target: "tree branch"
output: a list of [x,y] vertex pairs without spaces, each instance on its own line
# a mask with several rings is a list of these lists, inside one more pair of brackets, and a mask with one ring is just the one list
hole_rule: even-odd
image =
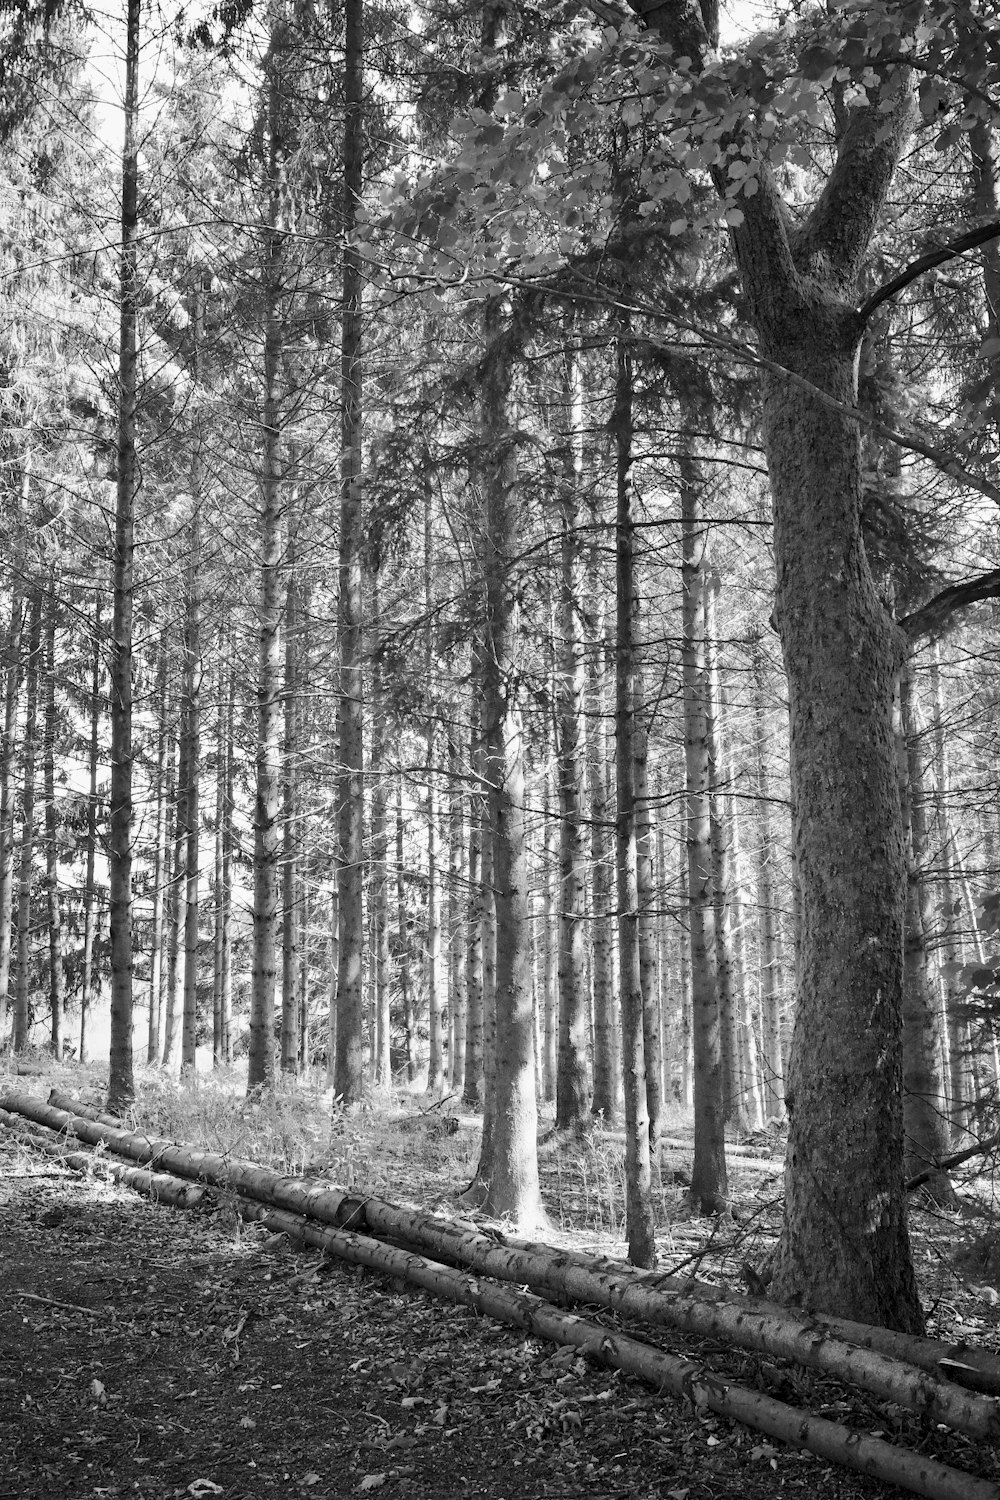
[[1000,597],[1000,569],[996,569],[943,589],[924,604],[899,620],[898,625],[911,640],[924,636],[937,636],[952,624],[955,615],[970,605],[988,598]]
[[1000,237],[1000,220],[991,222],[967,233],[946,245],[926,253],[912,262],[891,280],[882,286],[867,299],[858,311],[858,321],[863,327],[876,309],[928,271],[952,259],[962,256],[966,251]]

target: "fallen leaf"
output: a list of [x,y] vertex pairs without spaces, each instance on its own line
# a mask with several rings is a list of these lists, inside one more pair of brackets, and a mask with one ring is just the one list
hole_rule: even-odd
[[384,1472],[380,1474],[370,1474],[363,1477],[359,1485],[359,1489],[366,1491],[375,1489],[382,1486],[385,1483],[387,1476]]

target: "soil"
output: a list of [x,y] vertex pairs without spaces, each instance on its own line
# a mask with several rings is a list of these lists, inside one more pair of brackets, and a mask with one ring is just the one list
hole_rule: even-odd
[[[54,1500],[223,1496],[228,1500],[353,1497],[514,1500],[627,1497],[637,1500],[772,1500],[776,1496],[822,1496],[826,1500],[882,1500],[902,1492],[782,1447],[540,1342],[310,1252],[294,1253],[283,1239],[245,1226],[225,1207],[204,1215],[178,1212],[43,1159],[0,1134],[0,1500]],[[958,1438],[939,1457],[986,1472]],[[877,1425],[860,1403],[860,1427]]]

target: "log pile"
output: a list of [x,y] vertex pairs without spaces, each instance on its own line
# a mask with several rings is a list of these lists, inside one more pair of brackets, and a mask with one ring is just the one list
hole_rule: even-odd
[[579,1255],[476,1230],[475,1226],[348,1193],[334,1186],[287,1177],[259,1166],[121,1129],[119,1122],[74,1099],[54,1093],[48,1102],[15,1092],[0,1096],[0,1122],[26,1143],[84,1172],[97,1171],[174,1207],[206,1207],[222,1193],[246,1220],[355,1264],[368,1267],[551,1341],[578,1348],[587,1358],[627,1373],[764,1434],[933,1500],[1000,1500],[1000,1485],[743,1387],[693,1361],[555,1304],[588,1305],[643,1325],[674,1329],[799,1364],[920,1414],[926,1425],[940,1424],[983,1444],[1000,1444],[1000,1359],[981,1350],[803,1314],[677,1277],[636,1270],[621,1262]]

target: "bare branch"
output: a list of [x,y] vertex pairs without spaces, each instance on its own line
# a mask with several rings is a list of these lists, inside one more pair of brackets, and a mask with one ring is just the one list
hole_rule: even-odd
[[910,639],[938,636],[950,627],[959,613],[972,604],[990,598],[1000,597],[1000,569],[996,569],[943,589],[924,604],[898,621],[899,626]]
[[993,221],[963,235],[946,245],[926,253],[912,262],[870,296],[858,311],[858,319],[862,326],[866,324],[874,311],[928,271],[952,259],[960,257],[969,250],[1000,237],[1000,221]]

